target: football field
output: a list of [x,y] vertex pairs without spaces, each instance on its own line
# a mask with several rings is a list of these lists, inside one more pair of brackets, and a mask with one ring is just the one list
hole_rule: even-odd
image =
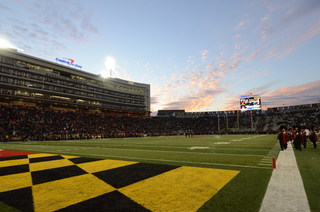
[[[22,151],[38,153],[12,157],[0,157],[0,181],[5,182],[0,191],[0,208],[5,208],[5,211],[23,211],[27,207],[31,211],[86,211],[95,210],[117,211],[126,209],[130,211],[259,211],[273,168],[272,158],[277,158],[279,151],[279,145],[275,135],[212,135],[187,137],[181,136],[111,139],[79,140],[34,142],[0,143],[0,149]],[[13,199],[20,199],[19,203]]]

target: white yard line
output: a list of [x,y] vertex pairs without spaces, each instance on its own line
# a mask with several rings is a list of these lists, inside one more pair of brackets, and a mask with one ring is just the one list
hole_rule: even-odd
[[[116,151],[125,151],[148,152],[158,152],[167,153],[184,154],[192,154],[209,155],[224,155],[235,156],[252,157],[264,157],[264,155],[257,155],[239,154],[235,154],[217,153],[210,153],[196,152],[188,151],[184,152],[176,151],[172,151],[154,150],[150,150],[132,149],[114,148],[99,148],[101,149],[111,150]],[[28,149],[24,148],[21,146],[23,149],[28,150]],[[72,146],[66,146],[70,148]],[[36,150],[34,149],[29,149],[31,150]],[[65,150],[69,150],[71,149],[67,149]],[[62,147],[64,146],[59,146]],[[100,147],[96,147],[98,148]]]
[[267,190],[260,209],[260,212],[272,212],[276,211],[287,212],[310,212],[310,208],[306,194],[301,176],[297,165],[296,160],[291,143],[288,143],[288,147],[287,150],[281,151],[277,160],[276,165],[276,169],[274,169],[270,180],[268,185]]

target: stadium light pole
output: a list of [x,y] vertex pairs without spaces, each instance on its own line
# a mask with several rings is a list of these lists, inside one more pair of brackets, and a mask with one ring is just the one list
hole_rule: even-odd
[[115,68],[115,59],[111,58],[112,57],[107,57],[106,66],[108,71],[109,69],[110,71],[110,78],[112,75],[112,70],[116,69]]
[[253,124],[252,115],[252,111],[250,111],[251,117],[251,122],[252,132],[253,130]]
[[219,107],[218,109],[218,135],[220,131],[219,118]]
[[25,50],[16,47],[11,44],[6,40],[0,38],[0,48],[15,49],[20,51],[24,51]]

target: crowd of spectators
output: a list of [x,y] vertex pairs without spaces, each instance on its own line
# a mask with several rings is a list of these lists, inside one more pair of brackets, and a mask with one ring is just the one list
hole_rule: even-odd
[[[217,131],[217,118],[204,117],[196,118],[186,118],[182,119],[172,118],[139,117],[129,116],[119,116],[103,113],[93,113],[81,111],[68,111],[56,110],[49,108],[43,108],[0,105],[0,132],[3,138],[7,135],[24,140],[34,140],[38,141],[51,140],[88,139],[95,138],[112,138],[149,136],[172,135],[182,134],[187,130],[193,130],[194,134],[211,134]],[[225,127],[225,123],[222,119],[221,128]]]
[[[123,116],[107,113],[92,113],[85,111],[69,111],[57,110],[50,108],[43,108],[20,106],[0,105],[0,138],[4,139],[7,135],[11,139],[42,141],[51,140],[65,140],[103,138],[113,138],[172,135],[182,135],[188,130],[192,130],[194,135],[210,134],[214,134],[226,132],[227,124],[228,119],[228,128],[232,128],[237,126],[237,116],[223,117],[219,117],[219,122],[217,116],[181,118],[169,117],[145,117]],[[271,116],[282,116],[273,123],[270,121],[258,124],[261,125],[284,124],[290,124],[313,123],[320,119],[320,114],[301,113],[298,115],[291,114],[286,116],[276,115]],[[251,118],[255,124],[261,116],[240,115],[239,130],[230,132],[237,133],[257,133],[251,131],[252,123]],[[257,124],[253,125],[257,130]]]

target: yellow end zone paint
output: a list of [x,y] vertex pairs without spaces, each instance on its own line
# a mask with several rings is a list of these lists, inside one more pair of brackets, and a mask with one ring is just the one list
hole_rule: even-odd
[[56,160],[43,162],[31,163],[29,165],[30,172],[43,170],[56,168],[62,167],[74,165],[75,164],[66,159],[59,159],[61,160]]
[[37,154],[32,154],[28,155],[28,158],[34,158],[47,157],[52,156],[56,156],[59,154],[52,154],[41,153]]
[[25,158],[27,159],[20,159],[12,160],[4,161],[0,161],[0,168],[5,167],[20,165],[27,164],[29,163],[29,159]]
[[89,173],[92,173],[107,170],[116,168],[129,165],[136,164],[137,162],[126,161],[114,160],[106,159],[108,160],[102,160],[98,161],[90,162],[79,164],[76,165]]
[[67,159],[75,158],[79,158],[81,156],[77,156],[65,155],[60,155],[63,157]]
[[24,173],[14,174],[10,175],[0,176],[0,180],[1,184],[0,188],[0,192],[3,192],[18,189],[27,187],[32,186],[32,181],[31,174],[30,172],[26,172]]
[[115,190],[116,189],[101,180],[90,174],[86,174],[78,176],[64,179],[41,184],[33,186],[32,189],[34,202],[34,206],[35,212],[41,212],[46,211],[46,212],[58,210],[60,209],[98,196]]
[[240,172],[238,171],[205,168],[189,167],[181,167],[165,173],[136,183],[120,189],[118,190],[139,204],[152,211],[196,211],[207,201]]

